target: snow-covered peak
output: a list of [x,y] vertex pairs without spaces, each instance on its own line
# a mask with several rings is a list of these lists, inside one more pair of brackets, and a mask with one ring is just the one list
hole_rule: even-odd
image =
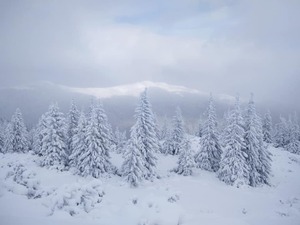
[[86,94],[94,96],[98,98],[110,98],[116,96],[137,96],[146,88],[158,88],[165,91],[178,94],[189,93],[206,95],[207,94],[199,91],[200,90],[192,89],[182,86],[172,85],[165,83],[161,82],[143,81],[144,82],[140,82],[129,84],[116,86],[101,88],[85,88],[63,87],[67,90],[83,94]]

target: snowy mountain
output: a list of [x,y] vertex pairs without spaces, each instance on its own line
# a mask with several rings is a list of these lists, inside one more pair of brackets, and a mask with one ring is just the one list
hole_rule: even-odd
[[202,95],[207,95],[207,93],[201,92],[198,90],[194,89],[190,89],[186,87],[182,86],[172,85],[165,83],[160,82],[142,81],[144,82],[139,82],[131,84],[115,86],[111,87],[101,88],[76,88],[72,87],[62,86],[61,87],[67,90],[78,93],[94,96],[101,99],[114,97],[117,96],[132,96],[137,97],[145,88],[149,88],[150,89],[155,88],[168,92],[178,94],[183,94],[188,93]]
[[[208,101],[209,93],[205,93],[197,90],[181,86],[177,86],[164,83],[158,83],[146,81],[138,83],[104,88],[76,88],[45,82],[26,86],[10,88],[4,88],[0,89],[0,116],[9,119],[14,111],[18,107],[22,110],[24,117],[26,123],[30,126],[36,123],[38,119],[48,108],[50,103],[57,102],[64,113],[68,111],[72,99],[74,99],[80,108],[86,108],[90,103],[91,98],[99,98],[103,103],[106,111],[113,126],[117,124],[122,128],[130,128],[132,121],[132,117],[137,100],[137,96],[146,88],[148,88],[149,96],[155,112],[160,119],[166,116],[172,116],[177,106],[180,106],[183,110],[183,115],[189,123],[194,123],[199,120],[205,108]],[[219,111],[219,116],[223,117],[223,112],[227,110],[232,101],[232,97],[227,95],[219,95],[214,97]]]
[[[177,156],[158,155],[158,169],[161,179],[156,179],[152,182],[146,181],[137,188],[131,188],[121,177],[115,176],[97,179],[90,177],[84,178],[77,175],[72,175],[72,171],[64,172],[39,167],[40,158],[29,153],[23,154],[0,154],[0,209],[1,224],[10,225],[20,224],[25,225],[54,225],[75,225],[79,224],[94,225],[98,224],[113,225],[151,224],[166,225],[180,224],[185,225],[197,225],[201,224],[214,225],[250,225],[265,224],[280,225],[284,224],[293,225],[298,225],[300,220],[300,184],[299,180],[300,166],[300,157],[283,150],[270,147],[269,149],[273,155],[271,185],[253,188],[248,186],[240,188],[229,186],[217,179],[216,174],[198,169],[193,169],[194,175],[185,177],[169,171],[176,166]],[[121,155],[111,154],[113,164],[120,168],[123,161]],[[194,151],[196,147],[195,141],[193,147]]]
[[[145,81],[137,83],[103,88],[75,88],[46,82],[10,88],[0,88],[0,117],[7,119],[12,115],[16,108],[20,108],[23,113],[26,124],[30,127],[37,123],[38,119],[43,113],[47,111],[49,105],[56,101],[65,114],[69,108],[71,100],[74,99],[80,108],[86,108],[90,103],[91,98],[100,98],[109,117],[109,119],[113,126],[117,125],[123,129],[128,129],[132,124],[132,117],[137,100],[137,97],[147,86],[151,103],[160,123],[165,116],[172,117],[177,106],[181,106],[183,115],[187,125],[191,125],[191,130],[195,129],[196,125],[204,112],[209,98],[209,94],[198,90],[192,89],[182,86],[171,85],[166,83]],[[226,94],[214,94],[218,118],[222,118],[224,114],[233,104],[234,97]],[[279,113],[285,110],[284,108],[276,109],[262,103],[258,103],[258,107],[263,112],[268,108],[275,114],[274,118],[277,118]]]

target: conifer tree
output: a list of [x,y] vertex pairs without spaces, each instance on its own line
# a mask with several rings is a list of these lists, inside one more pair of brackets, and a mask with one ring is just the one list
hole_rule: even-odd
[[222,157],[219,170],[218,171],[218,176],[220,180],[230,185],[235,185],[239,187],[240,185],[249,184],[249,168],[246,162],[246,155],[244,151],[246,145],[244,137],[245,135],[244,127],[244,123],[240,108],[239,102],[239,98],[237,96],[235,105],[228,118],[227,123],[225,130],[224,144],[225,148]]
[[12,117],[10,122],[6,130],[6,134],[4,146],[5,152],[27,152],[29,149],[28,132],[25,125],[23,121],[22,113],[21,113],[20,109],[17,109],[15,113]]
[[73,147],[74,145],[73,150],[70,156],[69,157],[69,165],[74,167],[78,169],[79,165],[79,160],[82,154],[84,154],[87,148],[86,141],[86,137],[87,121],[84,113],[82,112],[81,112],[78,123],[78,127],[77,125],[75,132],[74,130],[74,135],[72,139]]
[[42,142],[40,155],[41,154],[43,158],[41,165],[43,166],[61,168],[65,166],[67,162],[66,145],[65,122],[63,115],[59,110],[58,104],[51,104],[48,111],[45,115],[44,122],[45,127],[42,131]]
[[108,138],[108,130],[106,120],[106,116],[103,109],[101,104],[99,103],[93,107],[86,129],[86,135],[85,139],[86,149],[78,158],[78,163],[79,175],[86,176],[90,175],[96,178],[100,177],[102,174],[114,172],[114,169],[112,165],[109,160],[109,144],[110,142]]
[[167,139],[169,132],[168,125],[166,117],[163,122],[163,124],[160,130],[159,140],[161,141],[165,141]]
[[0,153],[4,153],[4,149],[5,137],[5,127],[3,123],[1,121],[0,126]]
[[46,116],[44,113],[39,120],[39,121],[34,131],[33,148],[33,152],[36,154],[41,156],[42,154],[42,142],[44,135],[45,137],[46,125]]
[[182,144],[182,149],[179,156],[178,162],[178,166],[175,170],[176,173],[181,174],[185,176],[192,175],[192,168],[196,167],[195,166],[194,157],[192,151],[190,140],[189,141],[188,137],[185,137],[181,144]]
[[148,99],[147,92],[146,88],[145,91],[141,93],[138,105],[135,111],[135,117],[136,121],[133,127],[131,132],[135,132],[137,135],[137,142],[141,145],[139,148],[144,159],[145,168],[144,173],[144,177],[147,179],[153,179],[151,178],[157,175],[155,171],[157,158],[156,158],[155,154],[158,150],[159,146],[158,145],[158,141],[157,134],[155,130],[155,126],[152,109],[151,105]]
[[141,142],[142,140],[136,132],[138,129],[133,126],[131,130],[131,132],[130,139],[125,151],[124,158],[125,158],[124,162],[122,166],[122,174],[125,178],[126,181],[133,187],[137,187],[140,182],[145,179],[145,178],[144,174],[147,173],[147,169],[145,166],[146,164],[145,159],[142,154],[142,149],[143,143]]
[[280,122],[275,125],[274,143],[274,146],[277,147],[284,147],[288,144],[289,140],[289,126],[288,122],[284,117],[280,116]]
[[209,105],[207,111],[207,118],[204,124],[202,131],[202,136],[200,139],[200,148],[198,153],[197,153],[195,157],[195,161],[197,165],[197,167],[210,171],[214,171],[215,172],[219,169],[222,151],[219,141],[219,136],[217,130],[217,124],[215,108],[213,102],[212,96],[210,96]]
[[255,107],[253,99],[253,95],[252,94],[247,108],[245,122],[245,140],[246,146],[245,151],[247,155],[246,160],[250,170],[249,171],[249,183],[250,185],[255,187],[256,186],[260,183],[260,175],[258,171],[259,168],[261,163],[259,157],[261,147],[262,148],[264,148],[262,140],[263,136],[261,128],[260,118],[257,116]]
[[290,131],[288,144],[285,146],[286,150],[292,153],[296,154],[300,154],[300,143],[299,139],[300,131],[298,121],[296,115],[294,115],[293,118],[290,119],[289,126],[290,127],[289,129]]
[[263,125],[263,140],[267,143],[272,143],[272,119],[270,111],[267,111],[265,115],[264,114]]
[[116,147],[116,151],[118,154],[122,153],[123,150],[126,144],[126,131],[122,132],[120,131],[118,127],[117,127],[115,131],[115,139]]
[[80,113],[74,101],[72,100],[69,112],[67,116],[67,154],[68,156],[72,154],[72,150],[73,150],[75,146],[73,142],[74,139],[73,138],[76,133],[79,120]]
[[178,155],[180,152],[182,146],[182,142],[184,139],[185,132],[184,129],[184,124],[180,108],[178,107],[177,106],[176,113],[176,114],[173,119],[173,131],[171,132],[170,139],[168,142],[169,146],[168,147],[169,154],[176,155]]

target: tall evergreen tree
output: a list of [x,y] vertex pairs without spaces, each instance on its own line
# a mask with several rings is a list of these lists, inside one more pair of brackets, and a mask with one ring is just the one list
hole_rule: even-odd
[[69,112],[67,116],[67,128],[66,126],[67,132],[67,154],[68,156],[72,154],[72,150],[76,147],[75,146],[73,142],[74,138],[73,138],[76,133],[79,120],[80,113],[74,101],[75,100],[72,100]]
[[249,177],[249,183],[250,185],[255,187],[256,186],[260,183],[260,175],[258,171],[259,168],[261,163],[259,157],[261,147],[262,148],[264,148],[262,140],[263,136],[261,128],[260,118],[257,116],[255,107],[253,99],[253,95],[252,94],[247,108],[245,122],[245,140],[246,146],[245,151],[247,155],[246,160],[250,170]]
[[158,152],[159,147],[158,142],[157,134],[155,129],[155,125],[153,115],[152,108],[147,95],[147,88],[145,91],[141,93],[138,105],[135,111],[135,117],[136,121],[133,127],[131,132],[135,132],[137,135],[137,141],[141,146],[139,148],[144,159],[145,166],[146,170],[144,170],[144,176],[146,179],[150,179],[156,175],[155,169],[156,167],[156,163],[157,159],[154,152]]
[[123,150],[125,146],[126,142],[126,131],[121,132],[118,127],[117,127],[115,131],[115,139],[116,147],[116,151],[118,154],[122,153]]
[[5,130],[6,128],[2,122],[0,124],[0,153],[4,153],[5,135]]
[[180,152],[182,146],[182,142],[184,139],[185,132],[184,129],[184,124],[180,108],[178,107],[177,106],[175,117],[174,115],[173,122],[173,131],[171,132],[170,139],[168,142],[169,143],[168,150],[169,154],[176,155],[178,155]]
[[136,187],[145,178],[144,174],[148,173],[147,169],[145,165],[146,165],[145,159],[142,153],[143,151],[142,147],[143,147],[142,139],[140,138],[138,133],[135,132],[138,130],[135,126],[137,125],[136,123],[131,129],[130,139],[125,151],[124,158],[125,158],[124,162],[122,166],[122,174],[125,178],[126,181],[129,182],[132,187]]
[[270,111],[267,111],[264,116],[263,123],[263,140],[267,143],[272,143],[273,139],[272,141],[272,119]]
[[160,130],[159,140],[161,141],[165,141],[167,139],[169,131],[168,126],[167,119],[165,118],[163,122],[163,124]]
[[86,128],[86,137],[85,139],[86,149],[83,154],[79,155],[78,162],[79,175],[86,176],[90,175],[96,178],[100,176],[105,173],[110,173],[114,171],[113,167],[109,160],[110,156],[109,155],[109,144],[110,142],[108,138],[108,130],[106,121],[106,116],[102,107],[103,106],[99,103],[93,107],[91,114],[91,118],[90,118]]
[[239,98],[237,97],[235,105],[228,118],[227,123],[225,130],[224,144],[225,148],[222,157],[219,170],[218,171],[218,176],[220,180],[230,185],[234,185],[238,186],[250,183],[249,182],[249,168],[246,162],[246,155],[244,151],[246,145],[244,137],[245,135],[244,127],[244,123],[239,103]]
[[20,109],[17,109],[14,115],[13,115],[9,124],[6,131],[7,133],[5,138],[4,149],[5,152],[27,152],[29,149],[28,132],[25,125],[23,121],[22,113],[21,113]]
[[73,147],[74,145],[73,150],[70,156],[69,157],[69,165],[74,167],[78,169],[79,167],[79,160],[82,154],[84,154],[87,148],[86,141],[86,136],[87,124],[88,124],[84,113],[82,112],[81,112],[78,123],[78,125],[75,130],[74,133],[74,135],[72,139]]
[[41,165],[43,166],[50,167],[54,166],[55,167],[60,168],[65,166],[67,161],[66,146],[65,122],[63,115],[59,110],[58,104],[51,104],[48,111],[45,115],[45,127],[42,131],[42,142],[40,155],[41,154],[43,158]]
[[34,132],[33,147],[33,151],[35,154],[42,155],[42,142],[44,135],[45,137],[46,125],[46,116],[44,113],[39,120],[39,121],[36,127]]
[[284,147],[288,144],[289,140],[289,124],[287,120],[284,117],[280,116],[280,122],[275,125],[274,143],[275,147]]
[[204,124],[202,131],[202,136],[200,139],[200,147],[199,151],[196,155],[195,157],[195,161],[198,167],[209,171],[213,171],[215,172],[219,169],[222,151],[219,141],[219,136],[217,130],[217,124],[215,108],[213,102],[212,96],[210,96],[209,105],[207,111],[207,118]]
[[181,174],[185,176],[192,175],[192,168],[196,167],[195,166],[195,163],[193,154],[190,141],[187,136],[186,136],[182,142],[182,149],[179,156],[178,162],[178,166],[175,170],[176,173]]
[[294,115],[294,116],[290,118],[289,123],[289,131],[290,131],[288,144],[285,146],[286,150],[290,152],[295,154],[299,154],[300,156],[300,143],[299,139],[300,133],[299,124],[296,115]]

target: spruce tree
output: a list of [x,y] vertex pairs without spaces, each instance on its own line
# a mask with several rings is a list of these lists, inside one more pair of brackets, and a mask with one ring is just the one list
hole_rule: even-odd
[[42,155],[43,159],[41,163],[42,166],[51,167],[61,168],[65,166],[67,162],[66,145],[65,122],[63,115],[59,110],[58,104],[51,104],[48,111],[45,115],[45,128],[41,131],[42,133],[41,151],[40,154]]
[[178,166],[175,170],[176,173],[186,176],[192,175],[192,168],[196,167],[195,166],[194,158],[192,150],[190,140],[187,138],[189,137],[185,137],[181,144],[182,144],[182,149],[179,156],[178,162]]
[[137,187],[140,182],[145,179],[145,176],[144,176],[148,169],[144,166],[146,165],[145,159],[142,154],[143,148],[142,150],[143,145],[142,140],[136,132],[138,130],[134,125],[131,129],[130,139],[125,151],[124,158],[125,158],[124,162],[122,166],[122,174],[125,178],[126,181],[133,187]]
[[294,115],[293,118],[290,119],[289,125],[289,129],[290,131],[288,144],[285,146],[286,150],[292,153],[296,154],[300,154],[300,143],[299,139],[300,131],[298,121],[296,115]]
[[267,111],[264,116],[263,123],[263,140],[267,143],[272,143],[272,119],[270,111]]
[[284,147],[288,144],[289,140],[289,132],[290,134],[289,128],[289,124],[287,120],[284,117],[280,116],[280,122],[275,125],[274,143],[274,146],[277,147]]
[[244,137],[245,135],[244,127],[244,123],[239,103],[239,99],[237,96],[235,105],[229,116],[227,121],[227,125],[225,129],[224,144],[225,148],[222,157],[218,174],[219,179],[227,184],[232,185],[240,186],[249,183],[249,168],[246,162],[246,155],[244,151],[246,145]]
[[106,173],[114,172],[114,169],[112,165],[109,160],[109,146],[110,142],[108,138],[108,130],[106,120],[106,116],[103,109],[101,104],[98,104],[94,106],[91,112],[91,116],[89,119],[86,129],[86,135],[85,139],[86,149],[78,158],[78,163],[79,175],[86,176],[90,175],[97,178]]
[[174,155],[178,155],[180,152],[182,146],[182,142],[184,139],[185,132],[184,129],[184,124],[180,108],[178,107],[177,106],[176,113],[176,114],[173,119],[173,131],[171,132],[168,149],[169,153],[170,154]]
[[29,149],[28,132],[25,125],[23,121],[22,113],[21,113],[20,109],[17,109],[15,113],[12,117],[10,122],[6,130],[6,134],[4,146],[5,152],[19,152],[17,153],[23,152],[23,153],[28,151]]
[[71,154],[69,157],[69,165],[78,169],[79,167],[79,160],[81,156],[85,152],[87,147],[86,142],[86,137],[87,121],[84,113],[82,112],[81,112],[78,123],[78,125],[75,130],[74,133],[74,135],[72,139],[73,146],[74,146]]
[[115,131],[115,136],[114,140],[115,138],[116,147],[116,151],[118,154],[122,153],[123,150],[126,144],[126,131],[121,132],[118,127],[117,127]]
[[161,141],[165,141],[167,139],[169,132],[168,125],[166,117],[163,122],[163,124],[160,130],[159,140]]
[[249,183],[250,185],[255,187],[256,186],[260,183],[260,175],[258,171],[259,167],[261,166],[260,163],[261,163],[259,157],[261,147],[262,148],[264,148],[262,140],[263,136],[261,129],[260,119],[258,117],[256,113],[256,111],[253,99],[253,95],[252,94],[247,108],[245,122],[245,140],[246,146],[245,151],[247,155],[246,160],[250,170],[249,173]]
[[222,151],[221,146],[219,142],[219,136],[217,130],[217,124],[215,108],[213,102],[212,96],[210,96],[209,105],[207,111],[207,118],[204,124],[202,131],[202,135],[200,139],[200,148],[198,153],[197,153],[195,157],[195,161],[197,165],[197,167],[210,171],[214,171],[215,172],[219,169]]
[[72,154],[72,150],[73,150],[75,146],[73,142],[74,139],[73,138],[76,133],[79,120],[80,113],[74,101],[72,100],[69,112],[67,116],[67,154],[68,156]]
[[155,167],[156,169],[156,163],[157,159],[155,155],[159,148],[157,135],[153,115],[152,108],[147,95],[147,88],[145,91],[141,93],[138,105],[135,111],[135,117],[136,121],[133,127],[134,131],[137,135],[137,142],[141,145],[139,148],[143,157],[146,170],[144,170],[144,177],[147,179],[152,179],[152,177],[156,176]]
[[36,154],[41,156],[42,154],[42,142],[44,135],[45,137],[46,125],[46,116],[44,113],[39,120],[39,121],[36,127],[34,132],[33,147],[33,152]]
[[0,153],[4,153],[4,149],[5,137],[5,127],[3,123],[1,121],[0,126]]

